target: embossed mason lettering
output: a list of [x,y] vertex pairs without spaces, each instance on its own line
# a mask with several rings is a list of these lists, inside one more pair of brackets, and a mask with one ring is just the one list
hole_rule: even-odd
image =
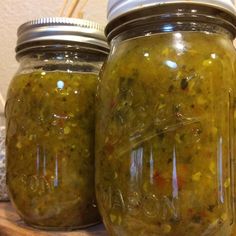
[[173,219],[177,220],[180,216],[178,204],[178,199],[169,197],[164,195],[163,196],[159,196],[155,194],[151,193],[146,193],[132,192],[128,194],[123,194],[121,190],[115,190],[111,191],[111,190],[103,194],[104,204],[109,204],[110,211],[116,211],[118,210],[124,213],[127,213],[132,216],[136,216],[143,213],[146,217],[151,218],[161,217],[161,220],[168,220]]
[[50,192],[52,192],[54,189],[54,177],[52,176],[49,178],[45,176],[31,175],[30,176],[22,175],[20,179],[21,179],[21,182],[27,191],[29,191],[29,190],[34,193],[38,193],[40,195]]

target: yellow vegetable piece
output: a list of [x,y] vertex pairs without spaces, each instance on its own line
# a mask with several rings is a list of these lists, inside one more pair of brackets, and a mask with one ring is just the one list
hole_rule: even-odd
[[175,139],[177,143],[181,143],[182,142],[180,138],[180,136],[181,135],[177,134],[175,135]]
[[209,60],[204,60],[203,62],[203,66],[208,66],[212,65],[212,60],[208,59]]
[[227,188],[230,186],[230,178],[228,178],[224,183],[224,187]]
[[209,168],[212,174],[215,175],[216,173],[216,165],[214,161],[211,161]]
[[168,233],[170,232],[172,228],[171,227],[169,224],[164,224],[163,223],[162,228],[163,233],[167,234]]
[[117,218],[116,215],[112,214],[110,214],[110,218],[112,223],[114,223],[115,222]]
[[16,146],[19,150],[20,149],[22,148],[22,144],[19,142],[17,142]]
[[201,176],[202,178],[202,173],[200,172],[198,172],[193,175],[192,176],[192,180],[198,182],[196,181],[200,181]]
[[221,218],[224,222],[225,221],[228,219],[227,213],[223,213],[221,216]]
[[202,105],[206,104],[207,101],[206,100],[203,96],[199,96],[197,99],[197,104]]
[[64,128],[64,134],[66,134],[66,135],[70,133],[71,131],[70,126],[69,128],[68,126]]

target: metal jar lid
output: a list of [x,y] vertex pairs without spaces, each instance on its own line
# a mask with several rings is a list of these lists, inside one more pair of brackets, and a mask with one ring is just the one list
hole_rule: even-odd
[[108,5],[107,14],[108,22],[110,22],[116,18],[117,18],[127,13],[142,9],[143,8],[151,7],[160,5],[171,4],[183,3],[186,4],[198,4],[202,5],[209,6],[220,9],[231,14],[236,15],[236,10],[234,4],[234,0],[137,0],[121,0],[123,1],[117,0],[108,0]]
[[96,48],[102,52],[107,53],[109,52],[109,47],[106,38],[104,34],[104,27],[99,24],[95,22],[81,19],[58,17],[54,17],[50,18],[42,18],[27,22],[22,25],[18,28],[17,36],[18,36],[16,51],[17,55],[18,55],[27,51],[34,48],[34,49],[40,45],[44,46],[48,44],[67,44],[69,43],[86,45],[86,47]]

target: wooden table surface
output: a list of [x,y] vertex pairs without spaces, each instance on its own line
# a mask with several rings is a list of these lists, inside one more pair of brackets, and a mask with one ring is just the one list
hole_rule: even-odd
[[16,213],[9,202],[4,202],[0,203],[0,236],[108,236],[103,226],[104,225],[100,225],[83,230],[68,232],[53,232],[41,231],[34,229],[31,228],[25,225]]

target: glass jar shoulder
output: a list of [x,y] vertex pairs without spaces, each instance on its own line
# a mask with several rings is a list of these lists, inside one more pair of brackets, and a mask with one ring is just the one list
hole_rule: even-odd
[[128,68],[139,65],[140,71],[141,68],[152,69],[153,66],[156,69],[160,69],[160,66],[169,69],[179,69],[184,64],[188,64],[193,66],[207,66],[207,62],[211,64],[210,60],[214,61],[221,60],[223,64],[228,64],[228,60],[235,61],[235,50],[231,40],[226,36],[214,33],[198,32],[174,32],[168,33],[156,34],[135,38],[120,42],[113,41],[112,53],[110,54],[107,66],[108,71],[110,67],[113,71],[116,68],[127,71]]
[[[30,91],[43,93],[49,95],[48,92],[58,92],[68,90],[74,90],[78,89],[78,84],[82,88],[86,88],[90,86],[94,86],[97,81],[97,74],[95,73],[72,72],[60,71],[61,70],[54,71],[34,70],[34,71],[26,73],[21,72],[16,74],[13,78],[10,84],[8,92],[8,97],[14,94],[14,93],[21,92],[28,89]],[[25,97],[28,95],[24,93]]]
[[[75,106],[80,106],[81,115],[93,101],[89,101],[89,98],[93,100],[97,82],[97,75],[92,73],[70,73],[62,71],[46,72],[48,71],[35,71],[31,73],[21,73],[16,75],[11,82],[8,91],[6,109],[6,116],[13,115],[12,112],[11,107],[15,107],[15,109],[19,109],[19,115],[33,116],[38,116],[42,109],[47,109],[48,118],[56,114],[60,114],[69,103],[71,105],[66,110],[68,114],[70,110],[75,110]],[[78,100],[78,97],[85,98]]]

